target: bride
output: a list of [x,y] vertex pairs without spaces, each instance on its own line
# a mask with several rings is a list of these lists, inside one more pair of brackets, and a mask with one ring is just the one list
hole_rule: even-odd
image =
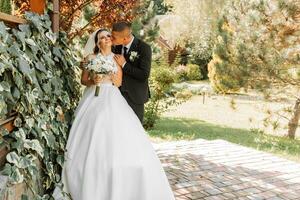
[[[93,41],[93,53],[87,56],[87,60],[92,60],[99,54],[114,61],[117,73],[110,75],[106,75],[101,78],[97,75],[90,78],[88,70],[83,70],[82,77],[82,84],[87,86],[75,114],[75,118],[71,129],[67,143],[65,157],[65,161],[62,173],[62,177],[63,191],[56,186],[53,196],[55,200],[69,199],[65,196],[70,196],[74,200],[173,200],[175,199],[161,164],[153,148],[143,127],[138,118],[120,92],[118,88],[122,82],[122,68],[115,63],[114,59],[114,55],[111,50],[112,44],[111,36],[110,32],[104,29],[100,29],[91,35],[89,42]],[[100,91],[98,96],[95,96],[95,86],[100,82]]]

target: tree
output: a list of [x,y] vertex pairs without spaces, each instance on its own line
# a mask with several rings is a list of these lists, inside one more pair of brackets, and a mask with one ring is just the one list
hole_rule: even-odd
[[133,32],[135,36],[142,39],[148,43],[151,44],[152,49],[154,53],[158,53],[159,49],[156,44],[156,40],[159,35],[160,28],[158,24],[158,20],[156,16],[165,14],[166,13],[170,11],[171,7],[163,2],[165,1],[163,0],[145,0],[141,1],[137,9],[136,10],[137,17],[135,17],[132,24]]
[[[138,4],[138,0],[77,0],[60,0],[60,17],[61,15],[60,26],[61,30],[67,32],[69,38],[72,40],[76,38],[81,38],[84,34],[89,33],[100,27],[110,27],[112,23],[121,20],[127,21],[131,21],[134,17],[135,8]],[[27,10],[29,10],[29,1],[17,0],[14,2],[19,9],[16,11],[17,15],[21,15]],[[51,4],[48,4],[48,7],[51,7]]]
[[215,22],[218,17],[220,11],[223,7],[224,3],[224,0],[213,0],[209,1],[203,0],[191,0],[187,1],[177,0],[166,0],[169,4],[173,6],[172,11],[170,15],[161,20],[160,25],[163,26],[162,31],[165,38],[170,41],[170,43],[176,44],[176,43],[185,48],[190,56],[190,62],[194,63],[201,66],[201,70],[203,75],[207,78],[207,63],[211,60],[213,44],[215,35],[213,29]]
[[[254,0],[242,0],[240,1],[232,1],[227,5],[222,17],[219,19],[217,30],[217,41],[214,48],[213,59],[209,64],[209,76],[213,86],[217,91],[222,92],[233,91],[238,90],[242,87],[246,89],[253,88],[258,89],[263,92],[268,96],[274,88],[294,88],[296,92],[292,93],[290,97],[295,99],[295,104],[293,110],[288,109],[291,113],[288,126],[288,137],[294,138],[300,115],[299,95],[300,85],[300,51],[299,47],[300,43],[299,35],[300,25],[300,3],[296,0],[289,0],[285,1],[281,0],[262,0],[258,1]],[[283,90],[285,95],[289,95],[289,90]]]

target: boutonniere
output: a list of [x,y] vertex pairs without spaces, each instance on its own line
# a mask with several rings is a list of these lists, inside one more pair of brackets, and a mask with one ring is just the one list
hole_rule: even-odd
[[135,51],[131,51],[130,54],[129,60],[132,62],[136,61],[134,60],[137,59],[139,57],[138,53]]

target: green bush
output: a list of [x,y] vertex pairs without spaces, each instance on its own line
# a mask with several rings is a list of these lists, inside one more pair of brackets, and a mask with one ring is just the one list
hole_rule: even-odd
[[[78,74],[74,52],[67,46],[67,37],[65,33],[54,34],[51,29],[51,22],[48,15],[41,16],[26,12],[25,17],[29,24],[18,25],[18,29],[9,29],[0,21],[0,119],[6,118],[11,112],[17,112],[17,117],[14,121],[15,128],[13,132],[9,134],[3,130],[0,131],[0,143],[5,144],[9,146],[10,152],[7,156],[7,161],[1,174],[9,176],[9,184],[16,184],[25,182],[37,198],[41,200],[46,199],[50,196],[42,194],[34,189],[33,181],[40,166],[43,174],[41,182],[45,193],[52,190],[59,179],[61,170],[64,160],[65,147],[74,112],[80,97],[80,87]],[[42,163],[39,167],[37,163]]]
[[180,82],[188,80],[188,77],[187,66],[183,65],[179,65],[175,68],[176,74],[176,82]]
[[200,68],[198,65],[194,64],[187,64],[187,76],[188,80],[201,80],[203,77],[201,73]]
[[144,120],[143,124],[146,129],[152,128],[156,122],[159,118],[162,112],[164,112],[168,107],[176,102],[174,98],[170,98],[170,90],[171,86],[175,81],[176,76],[175,72],[171,69],[165,61],[162,58],[153,62],[152,70],[150,80],[150,85],[151,97],[149,102],[145,106],[145,113]]

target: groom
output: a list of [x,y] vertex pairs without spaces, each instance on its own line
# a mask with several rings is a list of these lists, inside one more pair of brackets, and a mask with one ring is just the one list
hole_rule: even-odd
[[119,22],[112,25],[112,41],[115,46],[113,50],[115,54],[115,59],[118,64],[122,66],[123,72],[123,78],[121,87],[119,88],[122,94],[126,100],[138,117],[141,122],[143,122],[144,112],[144,104],[149,100],[150,94],[148,80],[150,73],[152,52],[150,46],[141,40],[135,37],[132,33],[131,24],[126,22]]

